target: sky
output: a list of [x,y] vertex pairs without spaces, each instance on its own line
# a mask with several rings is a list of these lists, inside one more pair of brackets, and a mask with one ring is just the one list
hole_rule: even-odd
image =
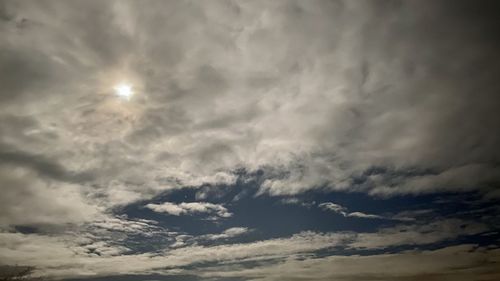
[[81,281],[276,281],[280,280],[335,281],[477,281],[500,280],[500,65],[499,8],[498,1],[329,1],[325,0],[231,1],[194,1],[0,0],[0,278],[18,268],[33,268],[27,279]]

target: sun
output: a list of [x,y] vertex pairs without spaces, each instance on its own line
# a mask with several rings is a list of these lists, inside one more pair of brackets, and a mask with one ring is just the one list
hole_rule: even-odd
[[126,83],[120,83],[114,87],[115,93],[117,96],[127,100],[130,100],[134,93],[131,85]]

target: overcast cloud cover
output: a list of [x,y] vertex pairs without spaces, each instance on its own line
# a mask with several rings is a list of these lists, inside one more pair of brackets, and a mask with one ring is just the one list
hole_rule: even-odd
[[[14,266],[35,266],[34,278],[73,280],[369,280],[499,280],[500,207],[500,106],[499,5],[493,1],[186,1],[81,1],[0,1],[0,276]],[[114,89],[126,82],[135,93],[129,99],[117,96]]]

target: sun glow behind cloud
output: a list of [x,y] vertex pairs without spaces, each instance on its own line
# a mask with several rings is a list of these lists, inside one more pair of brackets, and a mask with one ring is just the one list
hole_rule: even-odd
[[121,98],[126,100],[130,100],[134,93],[132,86],[129,84],[123,82],[118,84],[113,88],[115,92],[115,95]]

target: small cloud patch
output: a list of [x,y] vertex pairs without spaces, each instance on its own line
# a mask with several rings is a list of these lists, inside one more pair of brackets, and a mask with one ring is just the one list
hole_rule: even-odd
[[179,204],[172,203],[168,202],[165,202],[161,204],[147,204],[145,207],[159,213],[166,213],[170,215],[178,216],[183,215],[201,214],[205,213],[206,214],[215,215],[219,217],[226,218],[233,216],[223,205],[210,203],[206,202],[183,202]]

